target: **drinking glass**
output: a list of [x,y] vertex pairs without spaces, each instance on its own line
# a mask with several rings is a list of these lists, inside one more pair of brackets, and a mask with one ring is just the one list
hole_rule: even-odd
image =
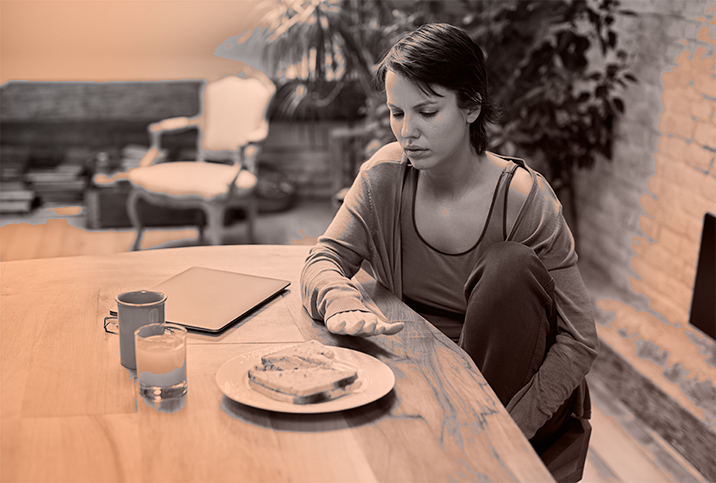
[[166,323],[146,325],[135,331],[135,340],[137,371],[139,386],[138,392],[143,398],[152,402],[157,406],[163,401],[180,397],[186,394],[187,390],[186,361],[186,343],[187,329],[178,325]]

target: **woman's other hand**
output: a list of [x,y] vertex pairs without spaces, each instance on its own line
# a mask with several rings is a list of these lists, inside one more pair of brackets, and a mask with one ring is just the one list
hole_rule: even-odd
[[325,321],[326,326],[330,332],[337,334],[359,336],[392,335],[402,330],[404,326],[404,322],[389,322],[383,321],[373,313],[358,311],[336,313]]

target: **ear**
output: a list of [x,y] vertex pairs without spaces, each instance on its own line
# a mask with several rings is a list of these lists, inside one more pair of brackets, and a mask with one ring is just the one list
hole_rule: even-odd
[[472,124],[479,116],[481,112],[481,104],[479,104],[473,108],[468,110],[467,113],[466,119],[468,124]]
[[479,116],[481,112],[482,102],[481,96],[477,95],[474,103],[473,107],[468,108],[466,111],[466,120],[468,124],[473,123]]

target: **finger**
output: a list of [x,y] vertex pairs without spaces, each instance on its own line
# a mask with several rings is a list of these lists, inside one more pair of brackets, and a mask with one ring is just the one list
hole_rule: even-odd
[[364,323],[364,319],[356,319],[346,324],[345,328],[345,332],[349,335],[356,335],[362,332],[362,330]]
[[373,318],[366,321],[365,322],[363,326],[363,331],[362,329],[363,334],[368,336],[373,335],[375,335],[380,332],[377,332],[378,320],[374,318]]
[[343,334],[345,325],[346,325],[346,321],[341,319],[331,318],[327,322],[326,326],[330,332],[338,334]]
[[385,335],[392,335],[397,333],[401,331],[404,327],[404,322],[395,322],[393,323],[385,323],[384,325],[383,332],[381,332]]

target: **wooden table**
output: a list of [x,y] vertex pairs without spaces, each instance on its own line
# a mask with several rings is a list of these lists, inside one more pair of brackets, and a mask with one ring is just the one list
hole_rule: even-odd
[[[409,321],[399,335],[362,338],[334,335],[308,316],[300,304],[299,277],[308,247],[254,245],[182,248],[88,257],[1,262],[0,401],[0,480],[5,481],[343,481],[554,481],[473,363],[464,352],[365,274],[359,278],[362,291],[391,319]],[[190,333],[187,358],[189,389],[184,406],[172,413],[155,411],[141,400],[136,404],[132,380],[119,362],[119,338],[102,330],[102,320],[120,292],[150,287],[194,265],[287,279],[293,283],[285,293],[218,336]],[[385,362],[396,375],[396,387],[386,396],[366,406],[331,414],[299,415],[270,412],[241,405],[222,395],[214,380],[219,367],[236,355],[275,343],[299,342],[310,339],[365,352]]]

